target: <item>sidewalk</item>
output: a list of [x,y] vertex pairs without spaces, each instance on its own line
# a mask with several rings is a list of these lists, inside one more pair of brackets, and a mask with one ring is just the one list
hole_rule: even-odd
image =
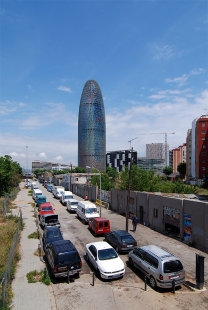
[[[51,291],[51,287],[39,282],[35,283],[28,284],[26,275],[28,272],[36,270],[39,271],[45,267],[45,263],[41,262],[39,257],[33,254],[38,249],[39,239],[28,239],[28,235],[36,231],[36,226],[34,214],[31,204],[33,201],[32,197],[28,195],[28,189],[22,189],[19,193],[14,203],[18,208],[13,210],[13,214],[17,214],[20,208],[22,209],[23,219],[25,226],[21,234],[20,251],[21,255],[21,259],[18,266],[16,271],[15,278],[12,283],[12,288],[14,295],[12,303],[12,310],[37,310],[38,308],[42,310],[49,310],[51,309],[56,310],[56,307],[53,295]],[[23,182],[19,185],[22,186]]]

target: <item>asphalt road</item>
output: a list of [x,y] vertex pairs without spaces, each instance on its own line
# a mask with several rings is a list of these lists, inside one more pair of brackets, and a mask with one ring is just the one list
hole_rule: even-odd
[[[205,256],[205,288],[203,291],[191,290],[184,285],[176,289],[175,295],[168,289],[160,289],[154,290],[150,288],[149,283],[147,283],[147,291],[145,291],[144,276],[139,271],[130,269],[127,264],[128,258],[127,254],[120,255],[126,266],[126,275],[121,279],[110,281],[105,281],[95,278],[94,286],[92,286],[92,275],[93,267],[85,261],[85,245],[90,242],[98,241],[105,239],[102,237],[94,237],[88,227],[88,225],[84,225],[76,216],[76,214],[70,214],[62,204],[56,199],[41,185],[40,186],[48,200],[53,204],[55,211],[59,216],[64,239],[70,239],[76,246],[82,258],[83,266],[80,278],[68,284],[65,279],[55,280],[52,285],[57,307],[58,309],[126,309],[129,307],[132,309],[165,309],[175,308],[182,309],[208,309],[208,293],[206,289],[208,286],[208,255],[184,244],[180,242],[153,231],[149,228],[139,224],[135,233],[131,232],[132,225],[129,219],[129,227],[130,231],[137,241],[139,246],[150,244],[155,244],[166,249],[181,259],[186,272],[186,283],[194,288],[196,283],[195,278],[195,252]],[[125,218],[109,210],[102,208],[102,215],[109,219],[111,224],[111,230],[124,229],[126,224]],[[74,195],[74,199],[81,200],[81,198]]]

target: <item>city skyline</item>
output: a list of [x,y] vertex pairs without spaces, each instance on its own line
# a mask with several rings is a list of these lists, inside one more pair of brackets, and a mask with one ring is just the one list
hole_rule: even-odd
[[101,88],[105,106],[106,126],[106,151],[112,151],[129,149],[129,140],[139,137],[130,144],[140,157],[144,157],[147,143],[165,143],[165,135],[139,135],[145,133],[176,132],[166,137],[170,150],[186,142],[187,131],[191,128],[194,119],[208,113],[208,61],[207,57],[208,51],[207,37],[208,33],[207,1],[111,1],[105,0],[97,2],[89,0],[71,1],[38,1],[11,1],[1,1],[0,14],[1,39],[0,56],[0,156],[9,155],[23,167],[31,167],[32,160],[38,160],[67,164],[78,165],[78,114],[80,98],[84,83],[91,79],[98,81]]

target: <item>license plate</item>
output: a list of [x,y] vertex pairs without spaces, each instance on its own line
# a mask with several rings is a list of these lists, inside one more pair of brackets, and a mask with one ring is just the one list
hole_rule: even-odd
[[67,267],[63,267],[58,269],[60,271],[66,271],[67,269]]
[[171,281],[173,279],[176,279],[180,276],[177,275],[175,276],[170,277]]
[[127,247],[132,247],[134,245],[127,245]]

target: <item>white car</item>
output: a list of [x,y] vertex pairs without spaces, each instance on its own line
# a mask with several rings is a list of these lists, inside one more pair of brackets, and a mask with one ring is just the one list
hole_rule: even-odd
[[125,273],[125,267],[123,262],[116,252],[113,247],[106,242],[102,241],[98,242],[96,242],[90,243],[86,245],[86,260],[91,262],[94,267],[97,271],[98,277],[105,279],[113,279],[123,277]]

